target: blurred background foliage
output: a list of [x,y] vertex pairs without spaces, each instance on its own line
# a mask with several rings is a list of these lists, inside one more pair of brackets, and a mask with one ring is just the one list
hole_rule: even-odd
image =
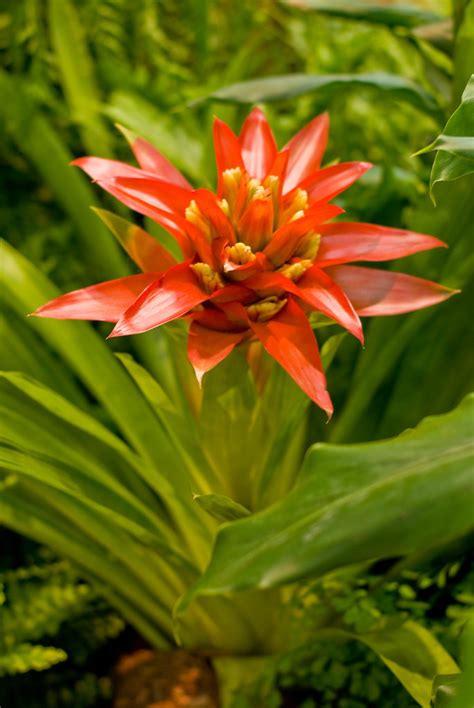
[[[449,253],[419,254],[398,268],[463,289],[463,294],[434,310],[368,323],[365,351],[345,337],[329,372],[329,386],[339,412],[332,426],[325,426],[318,411],[312,410],[308,438],[344,441],[375,439],[397,434],[429,414],[451,410],[472,386],[471,330],[472,250],[466,237],[473,222],[472,177],[438,186],[436,210],[428,197],[432,155],[411,156],[435,139],[458,102],[474,63],[474,3],[463,0],[423,0],[407,2],[321,2],[317,0],[255,1],[200,0],[0,0],[0,123],[2,132],[0,182],[0,225],[3,236],[64,291],[130,272],[130,267],[88,206],[99,204],[126,215],[123,207],[91,187],[67,162],[83,153],[131,160],[125,140],[113,124],[118,122],[149,139],[186,173],[194,184],[212,185],[215,175],[211,156],[212,117],[216,114],[238,129],[251,101],[263,103],[280,145],[318,112],[329,110],[332,124],[327,161],[364,159],[377,165],[341,202],[349,218],[411,228],[440,236],[450,244]],[[43,669],[33,681],[27,704],[33,708],[38,690],[48,698],[37,706],[98,706],[111,693],[105,674],[114,638],[122,633],[123,623],[66,564],[42,548],[2,530],[2,541],[13,550],[2,559],[3,621],[7,626],[0,654],[0,666],[4,675]],[[373,654],[357,645],[333,646],[324,665],[312,656],[294,657],[278,668],[272,685],[318,687],[312,705],[354,707],[379,704],[402,706],[408,700]],[[425,620],[445,641],[452,629],[451,619],[473,601],[466,584],[468,570],[459,556],[437,559],[379,593],[377,602]],[[0,320],[9,345],[0,349],[0,368],[21,370],[54,387],[103,419],[107,416],[8,304]],[[112,346],[130,349],[145,363],[149,362],[145,337],[139,343],[123,342]],[[8,678],[1,683],[10,705],[26,687],[16,675],[16,690]],[[358,686],[370,663],[371,699]],[[316,89],[309,86],[307,76],[326,78]],[[272,82],[244,83],[281,75],[277,88]],[[165,242],[167,236],[150,222],[148,228]],[[377,603],[372,599],[363,610],[370,615]],[[37,351],[49,365],[37,364]],[[368,576],[360,598],[373,580]]]

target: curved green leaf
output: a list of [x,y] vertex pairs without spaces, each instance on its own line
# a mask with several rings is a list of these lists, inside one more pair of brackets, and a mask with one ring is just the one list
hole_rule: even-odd
[[436,183],[443,181],[451,181],[474,172],[474,73],[470,79],[465,89],[459,106],[449,119],[441,135],[431,144],[417,153],[419,154],[434,150],[438,151],[432,169],[430,181],[430,192],[433,200],[433,189]]
[[381,2],[362,2],[358,0],[334,0],[330,3],[319,0],[285,0],[285,4],[304,10],[313,10],[327,15],[357,20],[394,27],[398,26],[411,28],[436,22],[442,19],[439,15],[421,8],[405,5],[382,4]]
[[311,92],[318,91],[318,95],[332,91],[344,91],[348,88],[368,87],[378,90],[381,94],[396,100],[403,100],[430,114],[438,114],[440,109],[436,99],[415,82],[399,75],[382,72],[370,72],[372,73],[315,75],[309,74],[290,74],[250,80],[224,87],[198,100],[209,99],[223,102],[250,103],[262,103],[287,99]]
[[250,512],[247,508],[224,495],[212,494],[198,495],[196,493],[193,497],[194,501],[204,510],[212,516],[220,521],[231,521],[248,516]]
[[413,552],[438,543],[441,528],[444,541],[465,533],[473,524],[474,489],[472,469],[472,419],[474,408],[474,396],[470,396],[452,412],[443,416],[427,418],[415,429],[389,440],[361,445],[314,445],[308,452],[296,487],[288,497],[264,511],[222,527],[218,535],[210,564],[200,581],[182,598],[179,608],[182,612],[197,595],[276,586],[303,578],[321,575],[334,569],[354,563]]

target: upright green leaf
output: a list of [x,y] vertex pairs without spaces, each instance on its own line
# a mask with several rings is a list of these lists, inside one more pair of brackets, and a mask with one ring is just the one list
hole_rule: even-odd
[[78,125],[83,144],[88,152],[106,157],[112,156],[111,142],[99,110],[101,100],[99,90],[95,80],[93,64],[88,49],[81,19],[72,0],[48,0],[48,18],[52,44],[55,52],[65,94],[74,120]]
[[211,562],[202,578],[181,600],[181,611],[199,594],[209,595],[252,588],[265,588],[323,574],[331,570],[357,562],[404,554],[437,544],[441,528],[444,542],[465,533],[473,525],[472,512],[474,501],[472,445],[472,418],[474,411],[474,397],[469,397],[455,410],[447,415],[425,419],[417,428],[394,439],[370,444],[338,446],[318,444],[309,449],[296,488],[285,499],[264,511],[222,527],[218,534]]
[[94,194],[83,175],[69,164],[73,157],[63,143],[60,137],[21,82],[0,69],[0,92],[2,96],[0,107],[0,120],[20,150],[52,191],[55,198],[74,223],[83,246],[84,261],[88,264],[91,280],[97,280],[117,277],[126,273],[125,261],[120,250],[113,237],[90,210],[90,205],[97,204]]

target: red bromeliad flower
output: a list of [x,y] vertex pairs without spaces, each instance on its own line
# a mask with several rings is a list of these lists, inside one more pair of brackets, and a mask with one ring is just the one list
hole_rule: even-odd
[[119,234],[124,247],[144,273],[108,281],[63,295],[37,309],[36,315],[61,319],[93,319],[116,323],[110,336],[136,335],[181,317],[190,320],[188,355],[199,379],[243,341],[259,340],[314,402],[331,415],[333,411],[316,341],[306,315],[313,310],[328,316],[363,342],[360,316],[399,314],[423,308],[447,299],[454,291],[429,281],[396,272],[346,265],[353,262],[387,260],[446,245],[431,236],[363,223],[326,223],[344,210],[328,202],[354,183],[371,165],[365,162],[349,162],[319,169],[329,130],[327,113],[314,119],[279,152],[272,132],[262,112],[254,108],[245,121],[238,138],[224,122],[215,119],[214,136],[218,176],[217,195],[205,189],[196,189],[153,147],[141,138],[130,141],[140,169],[120,162],[89,156],[74,161],[95,181],[130,208],[157,221],[175,237],[185,259],[179,264],[156,240],[140,228],[130,225]]

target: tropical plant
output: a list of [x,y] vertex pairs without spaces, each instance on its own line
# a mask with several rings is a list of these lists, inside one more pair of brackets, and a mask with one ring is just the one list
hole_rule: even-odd
[[[431,311],[371,323],[362,354],[341,334],[333,335],[328,320],[314,322],[337,413],[330,426],[292,379],[266,355],[251,353],[251,372],[239,346],[204,376],[201,390],[185,353],[186,326],[178,321],[133,339],[133,358],[103,342],[104,327],[25,317],[46,302],[71,303],[19,251],[4,243],[2,298],[5,304],[2,388],[2,523],[70,558],[81,576],[156,647],[172,647],[177,642],[209,653],[221,678],[223,703],[268,700],[268,684],[249,685],[291,649],[294,657],[306,642],[359,642],[377,654],[421,705],[430,705],[433,677],[458,672],[457,665],[428,629],[416,621],[416,613],[393,617],[359,594],[377,559],[400,559],[381,574],[383,584],[403,577],[403,563],[415,563],[419,554],[463,537],[472,525],[471,475],[468,460],[472,400],[454,407],[470,388],[464,350],[459,344],[468,319],[468,292]],[[397,29],[380,28],[379,55],[386,39],[404,76],[374,71],[378,58],[361,65],[358,52],[337,76],[317,73],[310,60],[297,64],[320,30],[320,13],[307,23],[296,10],[281,10],[292,27],[294,44],[287,42],[271,73],[292,71],[291,76],[251,79],[271,72],[250,61],[253,43],[246,41],[221,73],[213,71],[209,84],[190,89],[179,68],[189,62],[173,50],[174,76],[162,72],[146,97],[143,90],[151,81],[123,72],[118,86],[109,52],[123,52],[118,35],[98,49],[96,66],[87,58],[87,44],[79,31],[81,13],[98,11],[95,2],[80,8],[69,2],[47,4],[57,73],[46,63],[36,65],[42,91],[1,74],[5,100],[0,110],[12,142],[38,170],[74,226],[76,261],[82,257],[87,268],[76,272],[74,288],[104,277],[145,284],[146,275],[132,275],[111,236],[86,210],[96,199],[78,173],[70,168],[64,142],[109,156],[122,150],[105,129],[105,115],[125,124],[135,150],[169,172],[169,164],[132,134],[139,131],[172,159],[191,181],[210,185],[214,175],[201,139],[210,119],[210,104],[218,102],[220,116],[237,125],[245,103],[281,101],[270,111],[282,140],[320,107],[346,105],[337,118],[332,159],[346,138],[344,119],[376,109],[373,96],[383,96],[403,117],[371,122],[363,141],[347,136],[350,159],[360,161],[360,144],[371,143],[383,166],[369,182],[338,200],[352,221],[368,218],[391,225],[376,231],[379,237],[412,239],[416,251],[437,241],[400,230],[400,223],[414,232],[434,233],[451,246],[450,253],[415,255],[415,271],[462,289],[469,274],[469,245],[463,237],[472,217],[470,144],[471,88],[433,148],[441,151],[432,177],[438,205],[435,211],[421,193],[425,156],[409,174],[405,153],[396,169],[389,164],[393,156],[415,150],[440,126],[451,63],[444,53],[417,36],[423,12],[408,21],[406,13],[365,18]],[[148,221],[132,227],[125,218],[100,209],[99,214],[146,272],[151,258],[172,270],[176,250],[168,234]],[[70,226],[63,221],[54,240],[57,255],[49,269],[65,289],[72,285],[61,273],[60,259],[74,242]],[[60,81],[74,122],[60,136],[54,115],[65,111],[50,87]],[[198,200],[186,225],[204,250],[209,224],[201,224]],[[162,111],[171,109],[171,85],[178,86],[177,103],[194,102],[172,122]],[[337,444],[396,435],[432,413],[443,413],[392,439],[358,445]],[[435,81],[414,82],[411,65],[430,64]],[[126,189],[130,207],[140,198],[117,172],[108,187]],[[212,272],[192,273],[187,265],[186,283],[202,290]],[[200,41],[192,49],[207,68],[217,55]],[[345,238],[343,222],[321,228],[323,239]],[[257,111],[247,125],[254,135],[269,135]],[[103,109],[95,71],[107,78],[107,106]],[[280,8],[271,12],[276,34],[282,31]],[[146,214],[170,220],[156,202]],[[253,219],[240,226],[254,245]],[[468,10],[459,20],[459,37],[467,33]],[[127,290],[121,296],[117,321],[129,303]],[[250,315],[238,333],[259,328]],[[244,10],[233,42],[245,34]],[[329,411],[324,385],[315,397]],[[212,21],[217,10],[199,15],[200,23]],[[290,112],[285,99],[303,96]],[[309,612],[310,597],[317,597],[318,612]],[[235,146],[231,133],[221,126],[220,132]],[[9,69],[17,55],[7,47]],[[200,338],[200,355],[212,329]],[[360,53],[368,35],[360,28]],[[11,240],[21,242],[22,225]],[[262,23],[254,26],[258,45]],[[97,37],[107,25],[96,22]],[[305,324],[308,343],[315,339]]]

